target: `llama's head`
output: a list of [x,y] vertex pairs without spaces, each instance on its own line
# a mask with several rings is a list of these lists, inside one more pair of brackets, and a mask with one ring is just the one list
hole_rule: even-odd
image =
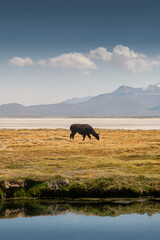
[[95,136],[96,139],[99,140],[99,134],[96,133]]

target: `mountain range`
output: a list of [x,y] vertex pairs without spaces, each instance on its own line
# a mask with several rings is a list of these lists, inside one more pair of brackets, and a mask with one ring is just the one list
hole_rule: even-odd
[[149,86],[145,88],[135,88],[127,86],[121,86],[113,92],[99,95],[94,97],[90,96],[83,98],[77,98],[69,99],[63,102],[56,104],[50,104],[38,105],[26,106],[16,103],[12,103],[0,105],[0,117],[152,117],[156,117],[160,116],[160,83]]

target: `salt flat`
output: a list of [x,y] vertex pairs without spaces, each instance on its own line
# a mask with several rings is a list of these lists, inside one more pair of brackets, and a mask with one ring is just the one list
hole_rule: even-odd
[[95,128],[108,129],[128,129],[132,130],[139,129],[145,130],[160,129],[160,118],[0,118],[0,129],[6,128],[9,129],[29,129],[48,128],[53,129],[60,128],[69,129],[70,125],[74,123],[87,123],[91,125]]

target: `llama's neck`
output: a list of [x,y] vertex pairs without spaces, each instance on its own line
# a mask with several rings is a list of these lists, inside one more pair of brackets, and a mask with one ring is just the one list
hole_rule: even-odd
[[97,137],[97,133],[93,130],[92,131],[92,135],[95,137]]

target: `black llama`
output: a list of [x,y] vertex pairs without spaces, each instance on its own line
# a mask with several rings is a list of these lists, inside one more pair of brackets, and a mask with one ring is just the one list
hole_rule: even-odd
[[99,140],[99,136],[90,125],[86,124],[72,124],[70,127],[71,132],[70,136],[70,140],[72,137],[74,140],[74,136],[77,132],[82,135],[83,135],[83,142],[85,139],[86,135],[88,136],[91,141],[91,137],[90,134],[91,134],[98,140]]

